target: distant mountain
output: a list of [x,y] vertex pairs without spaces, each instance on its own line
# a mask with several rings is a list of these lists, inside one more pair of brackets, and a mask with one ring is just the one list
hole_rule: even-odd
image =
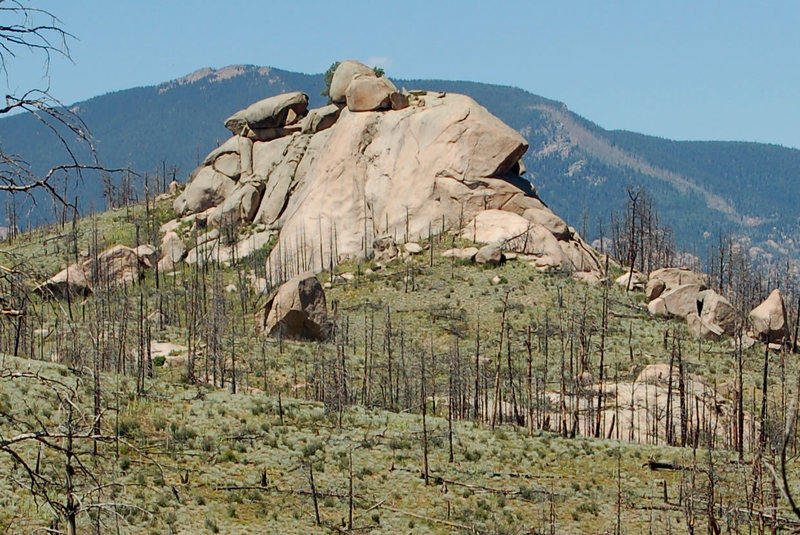
[[[663,222],[673,228],[677,243],[703,258],[720,233],[734,233],[774,254],[796,254],[800,196],[796,178],[800,168],[800,150],[758,143],[673,141],[626,131],[609,131],[569,111],[565,105],[517,88],[462,81],[422,80],[394,80],[400,86],[468,94],[526,137],[531,147],[524,158],[530,180],[553,210],[592,239],[596,237],[600,220],[607,229],[610,212],[624,210],[627,187],[642,185],[654,200]],[[230,135],[222,125],[223,118],[259,99],[288,91],[300,90],[310,95],[312,107],[324,104],[322,74],[308,75],[266,67],[232,66],[217,70],[204,69],[161,85],[129,89],[100,96],[71,106],[92,131],[99,160],[107,167],[129,167],[139,173],[160,174],[163,169],[176,168],[179,180],[184,180],[207,153]],[[18,115],[0,120],[0,143],[5,151],[23,156],[39,172],[65,160],[66,153],[46,130],[30,116]],[[70,198],[77,196],[82,210],[105,207],[103,181],[88,174],[82,184],[67,192]],[[39,208],[30,213],[34,223],[50,220],[47,210]]]

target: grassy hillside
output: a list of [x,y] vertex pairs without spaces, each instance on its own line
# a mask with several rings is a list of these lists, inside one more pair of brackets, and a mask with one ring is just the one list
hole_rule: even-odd
[[[736,534],[772,525],[776,510],[783,530],[795,525],[766,465],[774,465],[799,368],[791,354],[771,353],[767,373],[767,404],[761,413],[764,352],[758,345],[742,353],[745,441],[740,459],[729,423],[737,397],[738,354],[728,338],[716,343],[693,341],[681,321],[652,318],[639,294],[577,282],[565,274],[542,273],[518,258],[494,269],[440,257],[443,250],[462,243],[448,235],[422,240],[425,252],[381,269],[373,263],[341,265],[319,277],[333,286],[325,294],[337,335],[323,344],[269,339],[255,335],[254,313],[266,298],[249,281],[262,275],[265,250],[232,266],[183,266],[173,274],[147,272],[139,284],[104,289],[76,302],[45,302],[21,292],[79,255],[119,243],[140,244],[172,215],[168,200],[151,207],[135,206],[79,220],[75,228],[42,228],[0,247],[1,263],[17,272],[2,281],[5,296],[25,300],[26,316],[3,318],[0,345],[5,356],[0,367],[0,487],[0,529],[27,533],[51,524],[56,515],[39,493],[43,487],[54,504],[67,504],[66,451],[73,452],[71,486],[85,508],[76,513],[81,533],[99,523],[105,533],[326,533],[347,531],[352,478],[353,533],[663,533],[705,530],[711,521]],[[670,439],[663,432],[671,417],[663,412],[663,384],[637,379],[647,364],[668,364],[677,358],[687,384],[685,421],[673,411]],[[655,391],[655,406],[645,407],[622,399],[626,387]],[[8,445],[1,441],[32,430],[46,430],[54,438]],[[35,502],[22,461],[46,475]],[[598,400],[602,402],[602,437],[593,432]],[[424,479],[425,435],[428,443],[428,485]],[[63,435],[72,428],[75,438],[69,451]],[[176,345],[164,355],[155,351],[164,342]],[[788,471],[796,487],[796,462],[791,460]],[[96,413],[101,415],[99,429],[91,431]],[[314,493],[321,521],[315,520]]]

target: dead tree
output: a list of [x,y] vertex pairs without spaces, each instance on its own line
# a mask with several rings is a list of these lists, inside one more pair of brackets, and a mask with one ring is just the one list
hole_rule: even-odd
[[[3,368],[0,372],[0,386],[4,392],[25,387],[35,389],[37,402],[46,403],[49,409],[54,409],[52,418],[41,416],[26,403],[17,407],[5,406],[0,409],[0,454],[10,457],[15,468],[11,473],[11,482],[30,493],[37,500],[47,504],[56,515],[56,524],[64,524],[65,530],[56,532],[76,535],[80,519],[93,511],[115,513],[121,509],[130,509],[130,505],[105,499],[115,485],[102,481],[102,474],[94,472],[98,464],[89,460],[105,454],[98,451],[98,444],[113,445],[120,437],[103,433],[100,422],[105,409],[83,399],[80,379],[73,384],[69,378],[54,378],[41,373]],[[135,451],[133,445],[125,443],[127,447]]]

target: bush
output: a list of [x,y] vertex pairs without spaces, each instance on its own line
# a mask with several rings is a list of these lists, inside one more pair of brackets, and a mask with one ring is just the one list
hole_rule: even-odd
[[117,425],[117,429],[119,436],[124,437],[130,437],[134,436],[139,429],[139,422],[135,418],[125,417],[120,417]]
[[170,432],[174,440],[178,442],[186,442],[195,439],[197,436],[197,432],[193,429],[187,426],[180,426],[173,422],[170,426]]
[[[321,96],[330,96],[330,88],[335,70],[339,66],[340,62],[337,61],[331,64],[324,74],[325,89],[321,92]],[[331,102],[329,98],[329,103]]]
[[230,449],[226,449],[219,457],[219,461],[222,462],[235,462],[237,459],[235,453]]
[[219,528],[215,520],[211,518],[207,517],[206,516],[205,523],[205,527],[212,533],[219,533]]

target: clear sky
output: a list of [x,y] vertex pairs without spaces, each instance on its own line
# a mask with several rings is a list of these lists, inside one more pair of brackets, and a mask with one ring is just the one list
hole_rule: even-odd
[[[533,1],[379,1],[111,0],[30,0],[29,5],[51,11],[76,38],[69,42],[73,62],[53,59],[49,81],[52,94],[67,104],[114,90],[159,83],[201,68],[245,63],[310,73],[321,73],[335,60],[353,58],[384,67],[389,77],[458,79],[517,86],[537,94],[566,103],[569,108],[604,127],[627,129],[675,139],[753,140],[800,148],[800,2],[779,0],[764,2],[732,0]],[[21,54],[8,65],[8,79],[1,82],[8,93],[43,84],[41,64],[30,54]]]

